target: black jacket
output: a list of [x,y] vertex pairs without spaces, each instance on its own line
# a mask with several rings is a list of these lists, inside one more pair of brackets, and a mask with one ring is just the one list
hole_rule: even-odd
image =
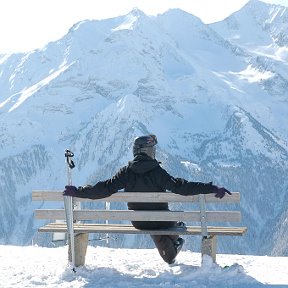
[[[163,192],[167,190],[180,195],[192,195],[213,193],[213,187],[211,183],[192,182],[179,178],[175,178],[170,175],[160,166],[158,161],[143,154],[144,155],[137,155],[134,160],[129,162],[128,165],[122,168],[110,179],[98,182],[95,186],[89,186],[79,187],[76,195],[77,197],[93,199],[99,199],[107,197],[123,189],[128,192]],[[132,210],[168,210],[168,203],[128,203],[128,208]]]

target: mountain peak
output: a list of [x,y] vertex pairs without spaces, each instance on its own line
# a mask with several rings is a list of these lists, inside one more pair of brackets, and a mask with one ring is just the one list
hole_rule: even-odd
[[180,17],[182,19],[181,21],[186,20],[187,22],[187,20],[191,22],[192,21],[196,24],[205,25],[202,21],[201,19],[194,15],[179,8],[174,8],[168,10],[160,16],[169,18],[170,22],[171,21],[175,20],[178,21]]
[[251,0],[241,9],[237,11],[222,21],[210,25],[218,34],[232,42],[242,46],[258,46],[267,47],[275,44],[280,47],[287,46],[288,42],[287,32],[288,26],[287,20],[288,16],[288,8],[283,6],[265,3],[258,0]]
[[113,31],[124,30],[133,30],[135,27],[135,25],[139,25],[139,19],[142,23],[142,21],[146,22],[148,20],[144,20],[149,18],[145,13],[138,8],[136,7],[134,7],[128,14],[124,16],[124,20],[122,19],[121,23],[117,25],[118,26],[112,29]]
[[137,17],[143,16],[147,16],[146,15],[143,11],[136,7],[134,7],[130,12],[128,15],[130,14]]
[[260,8],[258,7],[264,8],[268,8],[272,6],[280,6],[275,4],[270,4],[262,1],[260,0],[251,0],[249,1],[245,4],[243,8]]

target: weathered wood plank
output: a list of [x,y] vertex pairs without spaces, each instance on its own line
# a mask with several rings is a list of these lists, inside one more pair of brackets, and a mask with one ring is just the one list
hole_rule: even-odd
[[[119,192],[114,194],[109,197],[95,200],[80,198],[76,198],[76,200],[82,202],[93,201],[122,202],[199,202],[199,195],[189,196],[184,196],[176,194],[169,192]],[[61,191],[47,191],[34,190],[32,193],[32,201],[63,201],[63,196]],[[221,199],[215,197],[214,194],[206,194],[205,197],[206,202],[217,203],[240,203],[240,192],[233,192],[232,195],[227,195]]]
[[[90,224],[86,223],[84,224],[78,223],[74,223],[74,229],[75,233],[112,233],[135,234],[143,234],[166,235],[201,235],[201,226],[188,226],[185,228],[165,229],[157,230],[140,230],[135,228],[131,225],[119,224]],[[247,231],[247,227],[228,227],[208,226],[209,235],[220,235],[241,236]],[[51,223],[37,229],[40,232],[67,232],[67,226],[62,223]]]
[[215,264],[216,260],[216,256],[217,244],[217,240],[216,235],[211,235],[208,237],[203,237],[201,242],[201,246],[202,262],[203,264],[203,256],[206,255],[210,256]]
[[[201,216],[200,211],[145,211],[123,210],[74,210],[74,219],[78,221],[79,220],[118,220],[141,221],[182,221],[201,222],[200,218]],[[238,211],[206,211],[207,218],[207,222],[241,222],[241,213]],[[59,219],[57,220],[65,219],[65,213],[64,209],[40,209],[35,211],[35,215],[34,213],[36,219]]]
[[[85,265],[85,261],[88,243],[88,241],[89,235],[86,233],[79,233],[74,236],[75,257],[75,266],[77,267]],[[71,264],[72,260],[71,246],[69,242],[68,255],[68,259]]]

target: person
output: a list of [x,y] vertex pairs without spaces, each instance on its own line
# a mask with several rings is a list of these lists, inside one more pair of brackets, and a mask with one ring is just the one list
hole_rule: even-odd
[[[134,141],[133,150],[134,159],[125,166],[120,169],[113,177],[104,181],[100,181],[93,186],[89,185],[76,188],[75,186],[66,186],[63,195],[84,198],[95,199],[99,199],[107,197],[123,189],[127,192],[161,192],[170,191],[177,194],[184,195],[192,195],[214,193],[215,197],[222,198],[227,194],[231,194],[228,190],[223,187],[219,187],[210,183],[193,182],[180,178],[176,178],[172,176],[164,169],[160,165],[161,163],[156,160],[155,157],[157,138],[154,134],[137,137]],[[150,235],[155,245],[164,261],[170,264],[174,263],[177,255],[180,251],[184,243],[184,239],[176,235]],[[141,229],[166,229],[186,225],[182,222],[166,221],[156,221],[152,222],[144,221],[132,221],[132,225],[136,228]],[[128,210],[169,210],[168,203],[128,203]]]

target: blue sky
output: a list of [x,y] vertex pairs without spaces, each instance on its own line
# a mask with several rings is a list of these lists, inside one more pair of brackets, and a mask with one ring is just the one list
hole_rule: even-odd
[[[202,19],[203,23],[209,23],[221,20],[243,7],[250,0],[104,0],[10,0],[8,1],[1,1],[0,6],[0,54],[22,52],[40,48],[46,45],[48,42],[57,40],[67,33],[68,29],[74,24],[79,21],[87,19],[100,19],[113,17],[126,14],[136,6],[148,15],[156,15],[164,12],[170,8],[180,8]],[[288,0],[261,0],[264,2],[283,5],[288,7]]]

